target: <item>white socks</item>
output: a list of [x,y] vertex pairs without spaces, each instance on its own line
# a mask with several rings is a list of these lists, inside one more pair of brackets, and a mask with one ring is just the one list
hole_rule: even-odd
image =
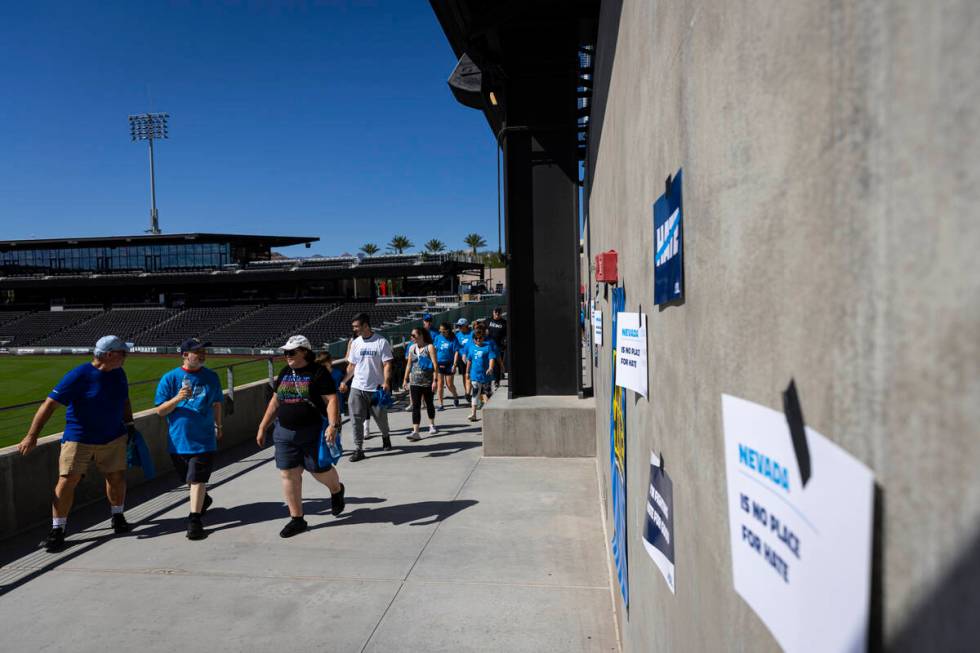
[[52,528],[59,528],[66,529],[67,517],[52,517]]
[[124,508],[123,504],[118,506],[111,506],[111,513],[112,515],[121,514],[124,512]]

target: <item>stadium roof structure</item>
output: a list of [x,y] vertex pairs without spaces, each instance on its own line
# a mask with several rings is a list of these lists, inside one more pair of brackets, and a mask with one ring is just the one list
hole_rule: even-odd
[[22,249],[36,249],[40,248],[57,249],[81,247],[117,247],[131,245],[173,245],[193,243],[228,243],[246,246],[261,247],[281,247],[304,244],[308,247],[311,243],[319,241],[319,237],[200,233],[181,233],[179,234],[162,234],[156,235],[148,234],[119,236],[43,239],[21,239],[0,241],[0,251],[8,251]]

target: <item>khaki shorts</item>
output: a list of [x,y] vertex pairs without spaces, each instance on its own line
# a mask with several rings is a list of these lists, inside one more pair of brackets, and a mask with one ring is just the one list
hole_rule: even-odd
[[62,442],[59,460],[59,476],[66,476],[76,474],[85,474],[90,464],[94,459],[97,470],[104,474],[126,470],[127,466],[126,460],[127,436],[123,435],[105,444],[100,445],[83,443],[74,441]]

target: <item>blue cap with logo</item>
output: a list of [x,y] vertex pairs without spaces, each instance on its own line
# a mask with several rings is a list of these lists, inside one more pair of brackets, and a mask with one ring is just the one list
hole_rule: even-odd
[[465,318],[459,318],[456,322],[457,327],[458,326],[465,326],[469,324],[469,321]]
[[432,315],[429,313],[425,313],[424,315],[423,313],[422,319],[425,321],[431,321],[432,319]]
[[185,340],[180,344],[179,351],[183,353],[205,348],[211,345],[211,342],[203,342],[198,338],[190,338]]
[[95,345],[94,354],[103,354],[115,351],[129,352],[130,348],[122,339],[114,335],[107,335],[100,338]]

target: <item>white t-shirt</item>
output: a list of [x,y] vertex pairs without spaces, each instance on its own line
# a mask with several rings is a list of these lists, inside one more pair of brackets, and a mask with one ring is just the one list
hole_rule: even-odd
[[362,337],[357,337],[351,344],[349,352],[349,363],[354,364],[354,375],[351,382],[351,387],[361,390],[373,391],[379,386],[384,384],[384,376],[383,363],[393,360],[393,352],[390,343],[378,333],[374,333],[366,340]]

